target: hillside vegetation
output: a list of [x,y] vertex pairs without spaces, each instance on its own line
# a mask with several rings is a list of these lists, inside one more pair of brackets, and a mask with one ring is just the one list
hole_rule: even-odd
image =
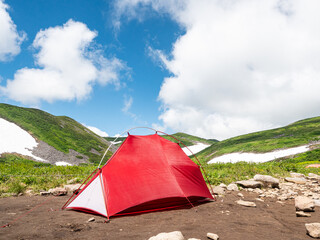
[[[198,144],[196,143],[201,143],[210,145],[216,142],[219,142],[216,140],[210,140],[202,138],[184,133],[179,132],[177,133],[170,135],[172,136],[159,134],[161,136],[164,138],[173,142],[177,142],[181,141],[183,144],[181,144],[181,147],[185,147],[182,145],[190,146]],[[116,146],[120,146],[122,142],[127,138],[125,137],[118,137],[116,141],[116,142],[121,141],[121,143],[116,144]],[[117,137],[105,137],[106,140],[110,141],[114,141],[116,138]]]
[[43,111],[36,109],[18,107],[6,104],[0,104],[0,117],[16,124],[36,138],[45,142],[61,152],[68,153],[70,148],[89,157],[90,162],[98,162],[102,156],[92,153],[92,149],[102,154],[108,145],[108,142],[104,139],[95,134],[76,121],[66,116],[55,116]]
[[311,143],[316,145],[320,138],[320,116],[299,121],[284,127],[243,135],[215,143],[197,154],[198,157],[203,163],[215,157],[225,154],[235,152],[269,152],[278,149],[295,147]]

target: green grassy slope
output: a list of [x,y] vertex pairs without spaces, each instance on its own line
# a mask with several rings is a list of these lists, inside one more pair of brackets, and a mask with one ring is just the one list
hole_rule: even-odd
[[320,140],[320,117],[316,117],[299,121],[284,127],[275,129],[258,132],[244,135],[232,138],[222,141],[214,143],[213,145],[197,154],[198,157],[203,161],[207,161],[214,157],[222,155],[227,153],[238,152],[266,152],[278,149],[294,147],[318,141]]
[[0,117],[14,123],[22,128],[38,139],[43,141],[60,151],[67,153],[72,149],[89,157],[91,162],[96,162],[100,160],[100,156],[89,152],[93,149],[101,153],[107,148],[107,143],[100,137],[93,133],[82,125],[69,117],[61,116],[54,116],[46,112],[36,109],[19,107],[6,104],[0,104]]
[[[184,133],[179,132],[171,135],[176,138],[181,141],[181,142],[187,146],[191,146],[197,144],[197,143],[201,143],[211,145],[216,142],[219,142],[216,140],[209,140],[195,136]],[[176,140],[169,136],[163,135],[163,137],[171,141],[176,142],[177,142]]]

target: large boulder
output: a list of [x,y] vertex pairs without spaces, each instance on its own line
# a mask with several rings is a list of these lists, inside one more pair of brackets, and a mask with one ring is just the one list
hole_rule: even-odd
[[254,180],[257,181],[262,182],[265,187],[279,188],[279,179],[273,177],[268,175],[263,175],[257,174],[254,176]]
[[244,188],[260,188],[262,187],[262,183],[257,181],[251,180],[244,180],[240,181],[237,181],[236,184],[237,184]]
[[149,238],[149,240],[184,240],[184,238],[181,232],[179,231],[173,231],[175,232],[164,233],[160,233],[157,235]]
[[299,196],[295,198],[295,206],[297,211],[303,211],[307,212],[314,211],[315,203],[314,205],[314,200],[304,196]]
[[320,223],[308,223],[306,224],[305,225],[307,231],[307,234],[314,238],[320,238]]

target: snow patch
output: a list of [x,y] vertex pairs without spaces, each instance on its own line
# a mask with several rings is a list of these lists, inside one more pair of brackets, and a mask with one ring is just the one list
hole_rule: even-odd
[[242,161],[249,162],[260,163],[269,161],[274,160],[278,158],[285,157],[292,155],[309,151],[309,145],[303,145],[305,146],[300,146],[298,147],[281,150],[274,151],[265,153],[232,153],[223,155],[212,159],[208,162],[209,164],[214,163],[233,163]]
[[34,138],[27,132],[15,124],[8,121],[4,119],[0,118],[0,155],[3,153],[17,153],[23,155],[28,156],[40,161],[47,161],[43,159],[38,157],[37,157],[32,154],[32,149],[36,147],[37,147],[38,144]]
[[196,143],[198,144],[194,145],[182,148],[182,149],[186,154],[187,156],[191,156],[193,152],[193,154],[195,154],[210,146],[211,145],[200,143]]
[[60,162],[56,162],[55,165],[58,166],[72,166],[72,164],[62,161],[58,161]]

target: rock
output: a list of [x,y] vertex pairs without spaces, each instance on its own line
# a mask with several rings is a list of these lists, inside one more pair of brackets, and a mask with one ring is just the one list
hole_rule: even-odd
[[259,194],[263,194],[264,192],[264,191],[258,188],[257,188],[252,191]]
[[34,191],[31,189],[28,190],[24,193],[28,196],[30,196],[34,195]]
[[238,193],[237,195],[242,198],[245,196],[241,193]]
[[262,183],[257,181],[251,180],[241,180],[243,181],[238,181],[235,183],[241,186],[241,187],[248,188],[260,188],[262,187]]
[[306,184],[306,182],[307,182],[305,178],[297,178],[287,177],[286,176],[285,181],[294,183],[299,184]]
[[50,192],[46,191],[40,191],[40,196],[46,196],[52,194]]
[[309,173],[308,176],[309,179],[316,180],[320,180],[320,176],[316,174],[312,173]]
[[290,175],[292,178],[305,178],[305,175],[304,174],[291,172]]
[[227,187],[228,186],[223,183],[222,182],[219,186],[226,189]]
[[315,208],[314,202],[313,200],[307,197],[303,196],[299,196],[295,198],[295,206],[297,211],[305,211],[309,212],[310,211],[314,211],[314,206]]
[[149,238],[149,240],[184,240],[184,238],[181,232],[179,231],[173,231],[175,232],[164,233],[160,233],[157,235]]
[[94,222],[95,220],[95,218],[93,217],[87,220],[89,221],[86,222]]
[[216,234],[212,233],[207,233],[207,237],[210,239],[214,240],[218,240],[219,238],[220,237]]
[[314,205],[320,207],[320,200],[312,200],[314,201]]
[[194,238],[188,238],[188,240],[200,240],[202,239]]
[[256,204],[253,202],[247,201],[240,200],[236,201],[237,204],[248,207],[256,207]]
[[277,198],[279,201],[284,201],[288,199],[288,196],[284,195],[280,196]]
[[57,187],[58,188],[51,189],[50,188],[48,192],[54,195],[55,196],[62,196],[67,194],[67,190],[65,188],[61,188]]
[[228,185],[227,188],[228,191],[238,191],[239,190],[237,185],[233,183],[232,183]]
[[214,186],[216,187],[212,187],[214,188],[212,189],[214,194],[217,195],[224,195],[225,193],[225,188],[223,188],[219,186]]
[[80,188],[81,184],[67,184],[69,185],[64,185],[64,187],[69,193],[73,193],[79,189],[79,190],[82,190],[78,188]]
[[258,181],[262,182],[265,187],[269,187],[268,186],[275,188],[279,188],[279,179],[273,177],[268,175],[263,175],[257,174],[254,176],[254,180],[257,181]]
[[314,238],[320,238],[320,223],[308,223],[306,224],[305,225],[307,231],[307,234]]
[[297,217],[311,217],[311,214],[303,212],[304,211],[297,211],[296,214]]

